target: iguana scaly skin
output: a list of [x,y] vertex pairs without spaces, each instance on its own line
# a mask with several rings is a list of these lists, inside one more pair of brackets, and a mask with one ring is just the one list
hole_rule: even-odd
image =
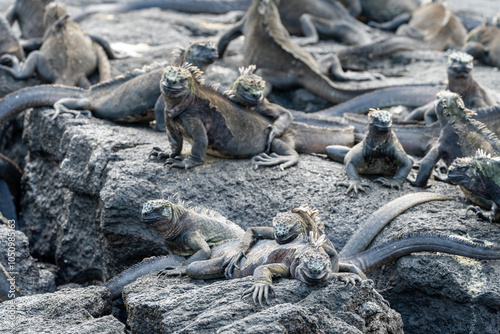
[[470,156],[474,155],[478,149],[495,156],[500,154],[500,142],[494,134],[482,123],[473,118],[476,113],[469,109],[465,108],[463,101],[458,94],[448,91],[443,91],[437,94],[438,98],[435,107],[438,118],[441,128],[441,132],[437,141],[426,155],[420,162],[420,168],[416,180],[411,184],[420,187],[426,186],[428,180],[436,163],[442,158],[448,167],[455,158]]
[[209,258],[211,252],[210,247],[219,242],[230,239],[238,239],[242,237],[245,232],[239,226],[228,220],[217,212],[200,207],[192,208],[187,207],[184,203],[175,199],[171,200],[160,199],[158,200],[151,200],[144,204],[142,211],[142,221],[149,227],[153,228],[164,238],[167,249],[174,254],[189,257],[182,265],[173,270],[166,270],[162,273],[168,275],[181,273],[183,274],[187,265],[195,261],[205,260]]
[[343,161],[348,179],[348,183],[339,183],[339,185],[348,187],[347,193],[353,191],[357,194],[358,191],[366,191],[362,188],[369,185],[362,183],[359,174],[381,174],[385,176],[392,176],[392,178],[381,177],[375,180],[385,186],[399,189],[405,180],[411,169],[412,163],[396,136],[392,129],[392,116],[389,111],[381,110],[372,110],[369,114],[369,129],[365,139],[361,142],[357,144],[351,149],[340,146],[331,146],[327,147],[327,154],[331,159],[341,162]]
[[398,16],[402,14],[409,14],[418,8],[421,4],[422,0],[360,0],[362,10],[361,15],[366,21],[385,22],[393,19]]
[[[57,85],[45,85],[25,88],[10,94],[0,100],[0,123],[30,107],[54,106],[56,110],[56,115],[61,112],[74,112],[78,110],[83,113],[89,113],[98,118],[122,122],[147,122],[155,119],[155,108],[161,116],[156,122],[159,129],[164,122],[163,109],[163,101],[158,83],[164,70],[164,64],[153,64],[124,74],[107,81],[93,85],[87,89]],[[189,60],[207,66],[214,61],[213,44],[204,42],[193,43],[178,61]],[[189,52],[193,48],[201,52]]]
[[496,67],[500,67],[500,14],[497,14],[490,25],[489,23],[470,31],[466,38],[466,44],[463,49],[466,52],[470,54],[475,58],[486,64]]
[[12,26],[17,21],[21,30],[21,37],[25,39],[39,38],[41,39],[44,35],[44,18],[45,8],[48,4],[53,2],[53,0],[16,0],[13,6],[9,8],[9,10],[6,15],[8,21]]
[[278,7],[279,0],[254,0],[243,18],[220,38],[218,46],[220,58],[230,42],[241,35],[245,36],[243,51],[244,61],[247,65],[255,64],[266,81],[276,87],[286,89],[292,87],[303,87],[318,96],[334,104],[342,102],[361,94],[374,90],[381,87],[353,90],[343,89],[335,84],[322,74],[317,63],[309,53],[290,40],[290,35],[281,22]]
[[21,196],[21,178],[23,175],[21,168],[12,160],[6,156],[0,153],[0,212],[8,219],[13,219],[17,220],[17,213],[16,206],[19,207]]
[[[495,105],[500,102],[500,98],[497,99],[496,94],[475,81],[472,75],[473,65],[473,57],[463,52],[453,52],[448,57],[447,73],[448,81],[447,89],[460,95],[466,108],[476,110],[474,109],[483,108]],[[434,123],[437,119],[434,107],[434,101],[414,110],[409,116],[404,119],[409,120],[420,120],[425,119],[427,124]]]
[[4,17],[0,14],[0,56],[5,54],[9,54],[14,56],[21,60],[24,60],[24,52],[21,46],[19,41],[13,33]]
[[[201,76],[202,72],[195,67],[186,65],[182,67],[167,66],[162,77],[160,84],[162,93],[165,103],[165,116],[169,141],[171,145],[171,154],[166,154],[155,148],[150,155],[160,158],[167,157],[167,164],[180,168],[190,168],[202,164],[207,153],[220,157],[233,158],[240,158],[251,157],[265,151],[268,137],[266,130],[272,121],[254,110],[242,107],[234,103],[224,94],[205,85]],[[293,123],[291,127],[279,138],[275,138],[271,144],[272,155],[261,154],[256,158],[257,162],[256,167],[280,165],[283,169],[298,163],[298,152],[309,153],[315,152],[320,153],[324,151],[329,142],[345,142],[350,146],[354,139],[352,129],[328,129]],[[190,156],[185,160],[180,157],[184,138],[192,142],[192,148]]]
[[367,58],[369,59],[386,55],[399,51],[412,50],[438,50],[443,51],[449,49],[459,49],[464,45],[467,32],[460,21],[450,10],[440,3],[431,3],[418,8],[414,11],[408,24],[400,27],[397,32],[397,36],[392,36],[386,39],[359,47],[351,47],[338,53],[339,58],[343,64],[357,58]]
[[493,222],[500,222],[500,212],[499,208],[500,204],[500,157],[497,156],[493,157],[485,153],[479,149],[474,157],[470,157],[458,158],[453,161],[448,171],[448,179],[451,183],[459,185],[466,197],[475,204],[492,211],[488,213],[484,212],[478,207],[468,207],[467,211],[471,210],[475,212],[478,217]]
[[36,72],[44,82],[84,87],[91,86],[88,78],[92,73],[98,70],[101,81],[108,80],[110,76],[110,66],[106,55],[102,47],[95,43],[83,33],[78,24],[71,20],[64,5],[56,3],[49,3],[46,8],[44,18],[44,34],[42,46],[39,51],[31,52],[25,62],[19,64],[18,59],[10,55],[4,55],[1,60],[9,59],[12,64],[12,68],[0,64],[1,69],[8,72],[17,79],[25,79],[31,77]]

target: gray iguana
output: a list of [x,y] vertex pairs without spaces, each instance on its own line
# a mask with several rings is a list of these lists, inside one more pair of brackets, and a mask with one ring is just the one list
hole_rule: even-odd
[[[478,217],[493,222],[500,222],[500,157],[496,156],[493,157],[479,149],[474,156],[465,157],[455,159],[450,166],[448,173],[448,181],[459,186],[468,199],[480,207],[469,206],[466,210],[475,212]],[[487,209],[492,210],[489,213],[483,212],[479,207]]]
[[6,54],[10,54],[16,57],[21,60],[24,60],[24,52],[18,39],[13,33],[4,17],[0,14],[0,56]]
[[496,67],[500,67],[500,14],[497,14],[490,24],[485,24],[469,32],[466,38],[466,43],[462,50],[470,54],[475,58],[486,64]]
[[10,55],[5,55],[0,58],[1,62],[9,61],[13,67],[0,65],[1,69],[8,72],[17,79],[25,79],[33,76],[36,71],[44,82],[74,86],[89,87],[90,83],[88,77],[97,70],[101,81],[108,80],[110,76],[110,66],[106,54],[100,45],[93,43],[90,38],[85,36],[79,25],[71,20],[64,5],[57,3],[49,3],[46,8],[44,18],[44,32],[43,42],[40,50],[31,52],[23,63],[19,63],[18,59]]
[[435,106],[436,113],[441,127],[441,131],[437,141],[421,161],[419,171],[416,180],[410,184],[420,187],[424,187],[434,168],[439,159],[443,159],[448,167],[454,159],[474,155],[477,149],[482,149],[485,153],[494,155],[495,156],[500,154],[500,142],[494,134],[481,122],[474,119],[476,113],[472,110],[465,108],[463,101],[458,94],[448,91],[443,91],[437,94],[437,100]]
[[[348,187],[347,193],[353,191],[356,193],[359,191],[364,191],[364,187],[368,185],[361,182],[359,174],[380,174],[385,175],[375,180],[385,186],[399,188],[405,180],[411,169],[412,162],[400,143],[392,129],[392,116],[390,112],[383,110],[372,110],[369,114],[369,127],[368,132],[365,138],[351,149],[346,147],[338,146],[327,146],[327,154],[331,159],[344,163],[346,172],[348,179],[348,183],[337,184]],[[392,178],[384,177],[386,176],[392,176]]]
[[[293,123],[288,130],[280,138],[274,138],[271,144],[271,154],[260,153],[265,151],[268,139],[267,129],[273,121],[254,110],[243,107],[231,101],[228,96],[204,84],[201,71],[192,66],[184,65],[183,67],[167,66],[160,82],[162,94],[165,101],[165,116],[168,136],[171,147],[171,151],[168,155],[156,147],[149,155],[167,159],[166,163],[179,168],[190,168],[202,164],[207,153],[220,157],[233,158],[241,158],[259,156],[254,158],[257,163],[255,167],[281,165],[282,169],[297,164],[299,158],[297,152],[310,153],[323,153],[328,143],[345,142],[349,147],[354,140],[352,127],[341,129],[333,129],[314,127],[303,124]],[[190,156],[185,160],[180,156],[185,138],[193,143]]]

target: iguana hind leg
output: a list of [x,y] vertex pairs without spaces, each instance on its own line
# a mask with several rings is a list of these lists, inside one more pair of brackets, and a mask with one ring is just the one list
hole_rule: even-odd
[[280,169],[284,170],[289,167],[293,166],[297,164],[299,160],[299,156],[288,139],[284,138],[275,138],[271,145],[271,150],[274,152],[270,154],[262,153],[252,158],[251,161],[255,162],[254,167],[255,171],[259,166],[264,166],[269,167],[279,165]]
[[64,98],[57,101],[54,105],[55,113],[51,119],[55,119],[60,113],[70,113],[78,117],[80,115],[84,115],[88,117],[92,117],[91,111],[93,110],[93,106],[89,98]]

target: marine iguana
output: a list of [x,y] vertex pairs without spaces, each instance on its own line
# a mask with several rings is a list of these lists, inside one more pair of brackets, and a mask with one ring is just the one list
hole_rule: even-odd
[[17,211],[16,207],[19,208],[21,196],[21,178],[23,175],[21,168],[11,159],[0,153],[0,212],[8,219],[17,219]]
[[364,187],[370,186],[360,180],[359,174],[381,174],[385,176],[394,176],[391,178],[381,177],[374,180],[385,186],[399,189],[405,180],[411,169],[412,162],[400,143],[392,129],[392,117],[391,113],[385,110],[371,110],[369,114],[369,128],[365,139],[351,148],[334,145],[327,147],[326,151],[328,156],[333,160],[344,163],[348,181],[337,184],[348,187],[347,193],[353,191],[357,194],[359,190],[365,192]]
[[21,60],[24,60],[24,52],[17,37],[13,33],[4,17],[0,14],[0,56],[6,54],[10,54],[16,57]]
[[461,22],[450,10],[440,3],[430,3],[415,10],[409,23],[400,27],[397,32],[397,36],[392,36],[380,41],[358,47],[353,47],[340,51],[338,54],[340,60],[343,65],[358,58],[370,59],[393,53],[398,51],[413,50],[426,50],[426,49],[443,51],[449,49],[459,49],[464,45],[467,32]]
[[361,13],[361,17],[364,21],[385,22],[391,20],[400,15],[408,14],[412,12],[420,6],[422,2],[421,0],[359,0],[362,8]]
[[[447,89],[460,95],[466,108],[471,109],[475,109],[487,107],[495,105],[500,102],[500,98],[497,97],[495,93],[487,89],[477,82],[472,78],[473,61],[473,57],[463,52],[452,52],[448,57],[447,73],[448,79]],[[413,112],[404,119],[409,120],[420,120],[425,119],[426,123],[429,124],[436,122],[437,118],[434,107],[434,101],[429,103],[412,111]]]
[[26,39],[39,39],[43,38],[45,29],[44,22],[44,15],[46,6],[54,1],[52,0],[15,0],[14,4],[9,9],[6,15],[7,20],[11,26],[17,21],[21,31],[21,38]]
[[497,14],[490,24],[486,24],[471,31],[470,31],[466,37],[466,43],[463,49],[466,52],[470,54],[475,58],[486,64],[496,67],[500,67],[500,14]]
[[463,101],[458,94],[448,91],[443,91],[437,94],[436,111],[441,128],[441,132],[437,141],[421,161],[419,171],[416,180],[410,183],[415,186],[422,187],[426,186],[429,177],[435,165],[439,159],[443,159],[446,165],[449,166],[455,158],[471,156],[480,148],[488,154],[496,155],[500,155],[500,142],[497,138],[483,123],[478,121],[473,118],[476,113],[472,110],[465,108]]
[[[164,120],[162,105],[158,101],[163,101],[158,83],[164,70],[164,64],[153,64],[140,69],[136,69],[107,81],[96,84],[87,89],[57,85],[44,85],[25,88],[10,94],[0,100],[0,123],[30,107],[54,106],[56,113],[54,117],[61,112],[67,112],[74,113],[78,110],[85,114],[91,113],[94,117],[123,122],[147,122],[153,120],[155,116],[154,110],[160,108],[161,116],[157,121],[157,126],[160,130]],[[215,51],[211,42],[202,41],[193,44],[183,53],[179,57],[177,62],[186,60],[194,61],[206,67],[215,60]]]
[[[480,149],[479,148],[474,157],[470,157],[458,158],[453,161],[448,171],[448,181],[459,186],[468,199],[480,207],[469,206],[466,211],[472,211],[480,218],[494,222],[500,222],[500,213],[499,209],[500,203],[500,168],[500,157],[497,156],[493,157]],[[491,212],[483,212],[479,207],[491,210]]]
[[92,42],[90,38],[86,37],[78,24],[71,20],[64,5],[50,2],[46,7],[44,18],[44,32],[43,42],[40,50],[31,52],[26,60],[20,64],[17,58],[10,55],[5,55],[0,58],[1,63],[7,60],[11,62],[12,67],[0,65],[1,69],[6,71],[17,79],[25,79],[31,77],[36,72],[44,82],[89,88],[90,84],[88,78],[97,68],[101,81],[108,80],[110,76],[110,66],[106,54],[100,45]]
[[[253,0],[252,5],[241,20],[225,33],[221,37],[218,44],[219,57],[222,57],[229,43],[243,34],[245,38],[243,49],[244,61],[246,65],[255,64],[266,81],[276,87],[286,89],[293,87],[303,87],[318,96],[334,104],[342,102],[361,94],[381,88],[381,87],[368,88],[356,90],[343,89],[335,84],[322,74],[317,63],[309,53],[290,40],[290,35],[281,22],[278,7],[279,0]],[[259,45],[258,49],[255,45]]]
[[[203,163],[206,153],[221,157],[232,158],[254,157],[256,163],[253,167],[279,165],[283,168],[295,165],[299,158],[297,152],[308,153],[323,153],[328,143],[343,142],[350,146],[354,140],[352,126],[345,129],[335,129],[314,127],[303,124],[295,123],[279,138],[274,138],[271,144],[272,155],[263,154],[256,155],[265,151],[268,139],[265,129],[270,125],[271,121],[254,110],[242,107],[234,103],[225,95],[205,85],[201,76],[202,72],[195,67],[186,64],[181,67],[167,66],[160,82],[162,94],[165,101],[165,116],[171,151],[169,155],[155,147],[150,155],[159,158],[167,158],[166,164],[179,168],[191,168]],[[180,157],[184,138],[192,142],[192,148],[190,156],[186,159]]]
[[184,274],[187,266],[194,261],[207,260],[210,256],[210,247],[219,242],[230,239],[239,239],[244,235],[244,231],[236,224],[228,220],[217,212],[201,207],[190,208],[183,202],[174,198],[169,200],[161,199],[148,201],[143,206],[141,220],[149,227],[153,228],[164,238],[166,247],[172,254],[190,257],[174,270],[168,269],[163,270],[161,275],[173,275]]

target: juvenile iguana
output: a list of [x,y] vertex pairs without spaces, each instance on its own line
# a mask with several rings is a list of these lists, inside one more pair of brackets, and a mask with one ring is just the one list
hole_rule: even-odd
[[[167,66],[160,82],[160,86],[165,103],[165,116],[171,151],[169,155],[156,148],[149,154],[158,158],[167,158],[166,163],[179,168],[191,168],[203,163],[206,153],[221,157],[232,158],[252,157],[266,150],[268,138],[266,129],[273,122],[252,109],[244,108],[230,100],[227,96],[203,84],[202,71],[193,66],[185,65],[183,67]],[[342,129],[331,129],[308,126],[304,124],[292,123],[289,129],[280,138],[274,138],[271,144],[272,155],[268,155],[264,153],[254,158],[257,162],[254,167],[281,165],[282,169],[297,164],[299,158],[297,152],[310,153],[314,152],[323,153],[328,143],[343,142],[351,146],[354,140],[352,128]],[[192,148],[190,156],[185,160],[180,157],[184,138],[192,142]]]
[[463,49],[466,52],[470,54],[475,58],[486,64],[496,67],[500,67],[500,14],[497,14],[490,24],[486,24],[471,31],[470,31],[466,37],[466,43]]
[[[460,51],[451,53],[448,57],[447,73],[448,79],[447,89],[460,95],[466,108],[475,110],[475,109],[487,107],[495,105],[500,102],[500,97],[497,97],[496,94],[475,81],[472,75],[473,65],[473,57],[466,53]],[[429,124],[436,122],[437,118],[434,107],[434,101],[414,110],[409,116],[404,119],[409,120],[420,120],[425,119],[426,123]]]
[[88,77],[97,70],[101,81],[108,80],[110,76],[110,65],[106,55],[101,46],[93,42],[89,37],[85,36],[79,25],[71,20],[64,5],[57,3],[49,3],[45,9],[44,22],[44,32],[43,42],[40,50],[31,52],[25,61],[20,64],[17,58],[10,55],[5,55],[0,58],[0,62],[11,61],[12,67],[0,65],[0,69],[9,72],[15,79],[25,79],[31,77],[36,72],[43,81],[50,83],[78,86],[85,88],[91,86]]
[[[358,191],[366,191],[362,188],[370,185],[361,182],[359,174],[382,174],[384,177],[377,178],[374,182],[379,182],[383,185],[392,188],[399,188],[405,180],[411,169],[412,162],[400,143],[392,129],[392,116],[390,112],[383,110],[371,110],[368,116],[369,120],[369,130],[364,140],[355,145],[352,149],[342,146],[328,146],[326,150],[328,156],[332,159],[339,162],[343,162],[348,179],[347,183],[343,182],[337,184],[348,187],[347,193],[354,191],[357,195]],[[386,176],[392,176],[392,178],[385,177]]]
[[415,10],[412,14],[409,23],[400,27],[395,35],[380,41],[358,47],[353,47],[340,51],[338,55],[343,65],[357,58],[371,59],[399,51],[412,50],[438,50],[443,51],[449,49],[459,49],[464,45],[467,32],[459,19],[445,6],[440,3],[430,3]]
[[426,155],[420,162],[420,168],[416,180],[410,184],[420,187],[424,187],[434,168],[439,159],[443,159],[448,167],[455,158],[470,156],[474,155],[478,148],[489,154],[496,156],[500,154],[500,142],[494,134],[482,123],[473,118],[476,113],[469,109],[465,108],[463,101],[458,94],[448,91],[443,91],[437,94],[437,100],[435,106],[436,113],[441,127],[440,135],[437,141]]
[[[123,74],[108,81],[96,84],[87,89],[57,85],[44,85],[25,88],[10,94],[0,100],[0,123],[30,107],[54,106],[57,114],[61,112],[71,112],[78,109],[83,113],[91,113],[94,117],[123,122],[129,122],[152,121],[155,116],[154,110],[159,108],[161,117],[157,121],[157,127],[161,129],[161,125],[164,121],[162,104],[157,101],[163,101],[158,83],[164,70],[164,64],[155,64]],[[186,60],[193,61],[206,66],[214,61],[213,43],[202,41],[191,45],[179,58],[178,62]]]
[[484,212],[478,207],[470,206],[466,210],[475,212],[478,217],[493,222],[500,222],[500,212],[499,208],[500,204],[500,157],[496,156],[493,157],[480,149],[479,148],[474,157],[470,157],[458,158],[453,161],[448,170],[448,181],[459,186],[467,198],[472,202],[482,208],[491,210],[491,212]]
[[163,199],[151,200],[144,204],[142,210],[142,222],[154,229],[164,238],[166,247],[172,254],[184,256],[190,256],[185,262],[173,270],[167,269],[162,272],[163,275],[167,275],[184,274],[186,266],[194,261],[207,260],[210,256],[210,247],[219,242],[230,239],[238,239],[242,237],[245,232],[239,226],[228,220],[220,214],[212,210],[200,207],[190,208],[176,198],[168,200]]
[[243,18],[225,33],[221,37],[218,44],[219,57],[222,57],[229,43],[234,39],[242,35],[245,36],[243,51],[245,65],[255,64],[266,81],[276,87],[286,89],[293,87],[303,87],[318,96],[334,104],[342,102],[361,94],[380,88],[378,87],[355,90],[343,89],[335,84],[322,73],[312,55],[290,40],[290,35],[281,22],[278,7],[279,0],[254,0]]

